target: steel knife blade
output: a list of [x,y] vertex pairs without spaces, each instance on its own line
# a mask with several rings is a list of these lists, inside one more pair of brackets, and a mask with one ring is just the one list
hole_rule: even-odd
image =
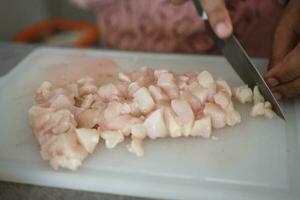
[[225,39],[221,39],[215,34],[210,25],[208,21],[208,18],[201,5],[199,0],[193,0],[195,6],[197,11],[204,21],[206,27],[208,32],[211,37],[235,71],[240,77],[248,86],[252,88],[257,85],[260,91],[267,101],[268,100],[272,105],[273,109],[277,115],[285,120],[284,114],[278,102],[274,96],[260,73],[252,62],[250,58],[238,40],[233,34]]

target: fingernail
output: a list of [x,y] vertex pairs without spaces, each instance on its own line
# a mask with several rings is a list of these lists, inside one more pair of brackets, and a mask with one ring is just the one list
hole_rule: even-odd
[[278,100],[281,100],[282,99],[282,95],[280,93],[276,92],[273,93],[274,97]]
[[227,37],[230,35],[230,30],[228,26],[227,27],[226,23],[222,21],[223,22],[219,22],[217,23],[215,29],[216,27],[216,32],[218,36],[222,38]]
[[279,81],[277,79],[273,78],[268,78],[267,80],[267,84],[271,87],[277,86],[279,83]]

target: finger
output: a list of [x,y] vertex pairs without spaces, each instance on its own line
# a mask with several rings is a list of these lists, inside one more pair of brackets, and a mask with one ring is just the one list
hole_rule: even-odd
[[298,78],[292,81],[287,83],[281,84],[273,88],[272,87],[272,92],[279,94],[286,98],[289,98],[298,96],[300,93],[300,77],[298,77]]
[[279,63],[274,67],[269,70],[266,75],[267,80],[272,78],[277,80],[281,83],[289,82],[295,79],[299,76],[300,76],[300,42],[283,60],[283,61]]
[[200,0],[201,3],[206,13],[207,13],[209,22],[215,33],[221,38],[226,38],[232,34],[232,24],[228,11],[224,2],[224,0]]
[[278,64],[295,46],[297,42],[297,34],[300,30],[300,26],[298,25],[298,21],[294,19],[299,18],[299,14],[298,9],[296,9],[294,4],[291,2],[284,11],[275,31],[274,37],[273,40],[273,44],[269,66],[269,68],[271,68]]

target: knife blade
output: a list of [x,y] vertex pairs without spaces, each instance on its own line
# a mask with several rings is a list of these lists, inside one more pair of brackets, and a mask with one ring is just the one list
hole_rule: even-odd
[[193,0],[196,9],[199,14],[204,21],[206,27],[209,34],[213,40],[220,49],[223,54],[235,71],[240,77],[252,90],[254,86],[257,85],[260,91],[267,101],[268,100],[272,105],[273,109],[278,116],[285,120],[284,114],[278,102],[274,96],[260,73],[252,62],[250,58],[240,43],[237,39],[233,34],[225,39],[221,39],[215,34],[210,25],[208,21],[208,18],[201,5],[199,0]]

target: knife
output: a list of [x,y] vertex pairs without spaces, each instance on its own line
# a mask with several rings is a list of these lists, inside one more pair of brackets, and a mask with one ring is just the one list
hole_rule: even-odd
[[196,9],[199,14],[204,21],[205,25],[210,36],[220,49],[227,60],[231,65],[235,71],[246,84],[252,89],[256,84],[260,91],[267,101],[268,100],[272,105],[273,109],[278,116],[285,120],[284,114],[278,102],[273,95],[270,89],[264,80],[262,76],[250,59],[248,55],[241,45],[238,40],[233,34],[225,39],[221,39],[215,34],[210,25],[208,21],[208,17],[202,7],[199,0],[193,0]]

